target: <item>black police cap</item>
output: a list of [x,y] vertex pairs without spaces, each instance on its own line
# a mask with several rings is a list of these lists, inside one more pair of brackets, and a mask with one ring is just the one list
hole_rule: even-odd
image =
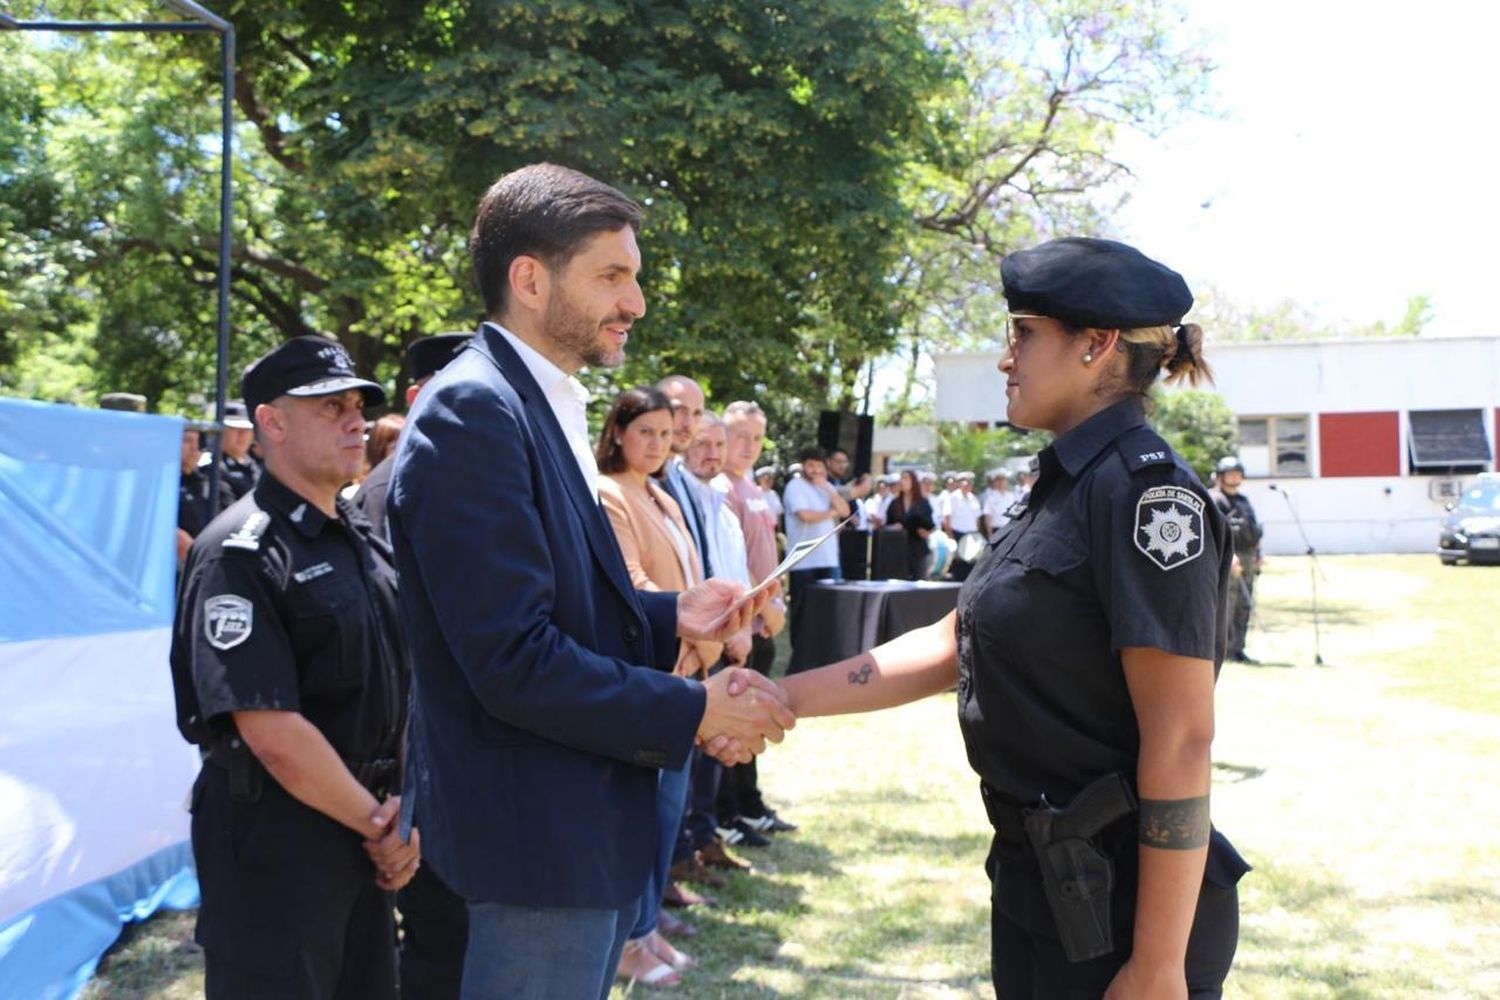
[[297,337],[287,341],[250,364],[243,373],[241,387],[245,404],[252,417],[259,404],[271,402],[283,395],[310,397],[328,395],[356,388],[362,392],[366,406],[377,406],[385,403],[385,393],[380,384],[358,376],[351,358],[341,344],[329,338],[309,335]]
[[98,406],[102,409],[129,412],[146,413],[147,399],[144,395],[124,392],[112,392],[101,395]]
[[406,347],[406,355],[409,371],[413,381],[418,382],[435,374],[455,358],[472,337],[471,333],[443,333],[416,340]]
[[1007,256],[1000,265],[1004,293],[1011,312],[1049,317],[1075,325],[1105,329],[1125,329],[1178,324],[1194,302],[1183,276],[1125,244],[1097,238],[1062,238]]
[[227,428],[251,429],[253,425],[250,419],[250,415],[246,404],[240,400],[231,400],[224,404],[223,426]]

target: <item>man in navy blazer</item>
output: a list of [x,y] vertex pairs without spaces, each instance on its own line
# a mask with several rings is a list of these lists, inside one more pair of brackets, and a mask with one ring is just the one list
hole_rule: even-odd
[[413,658],[412,705],[403,800],[406,823],[421,827],[425,859],[467,902],[471,916],[462,997],[606,997],[658,844],[655,801],[659,768],[680,768],[697,741],[730,762],[747,760],[794,723],[773,686],[749,671],[726,671],[703,683],[672,675],[679,636],[721,638],[745,627],[765,598],[738,605],[742,587],[714,579],[681,594],[636,592],[600,506],[584,410],[588,394],[573,375],[582,367],[620,364],[630,327],[646,311],[638,280],[640,207],[615,189],[567,168],[540,163],[500,177],[481,201],[469,248],[489,317],[468,347],[429,383],[409,415],[390,489],[390,527],[400,575],[400,598]]

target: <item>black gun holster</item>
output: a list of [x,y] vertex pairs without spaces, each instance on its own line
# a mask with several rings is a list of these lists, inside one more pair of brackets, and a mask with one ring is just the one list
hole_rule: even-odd
[[205,758],[228,771],[231,798],[237,802],[258,802],[263,794],[265,775],[264,767],[241,738],[232,736],[220,740],[209,747],[205,753]]
[[1065,955],[1070,962],[1081,962],[1110,953],[1114,948],[1110,903],[1114,886],[1114,861],[1099,846],[1099,834],[1120,818],[1136,811],[1136,799],[1124,777],[1112,773],[1090,783],[1064,809],[1053,808],[1044,795],[1038,804],[1023,811],[1025,832],[1038,862],[1044,890]]

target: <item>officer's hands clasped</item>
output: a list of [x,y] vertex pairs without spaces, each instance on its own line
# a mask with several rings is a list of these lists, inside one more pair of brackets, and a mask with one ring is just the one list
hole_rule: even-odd
[[415,874],[420,864],[420,833],[413,828],[409,841],[402,841],[399,830],[400,796],[391,796],[381,803],[371,818],[372,827],[379,831],[378,835],[364,842],[364,847],[375,869],[375,879],[378,886],[385,891],[395,891],[404,887]]

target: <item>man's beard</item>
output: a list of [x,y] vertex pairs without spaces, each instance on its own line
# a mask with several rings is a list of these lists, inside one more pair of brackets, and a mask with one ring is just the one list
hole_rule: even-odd
[[616,314],[596,323],[577,310],[560,287],[543,318],[544,335],[578,361],[581,366],[598,367],[616,367],[623,362],[625,355],[624,347],[613,349],[601,342],[600,334],[605,324],[631,322],[633,317],[623,314]]

